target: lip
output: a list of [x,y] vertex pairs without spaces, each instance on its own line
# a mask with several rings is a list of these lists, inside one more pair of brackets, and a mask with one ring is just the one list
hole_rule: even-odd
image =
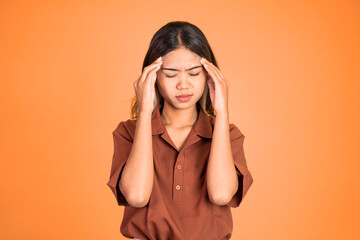
[[179,101],[184,102],[188,101],[192,96],[193,95],[189,95],[185,94],[186,95],[180,95],[175,97],[179,100]]
[[184,94],[176,96],[177,97],[187,97],[193,95],[191,94]]

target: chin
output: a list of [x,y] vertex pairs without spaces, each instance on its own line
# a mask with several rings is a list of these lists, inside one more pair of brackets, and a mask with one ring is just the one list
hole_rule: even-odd
[[194,101],[196,100],[192,100],[185,102],[181,102],[176,99],[173,101],[175,101],[173,105],[174,106],[177,108],[182,109],[190,108],[191,107],[195,106],[198,101],[199,100]]

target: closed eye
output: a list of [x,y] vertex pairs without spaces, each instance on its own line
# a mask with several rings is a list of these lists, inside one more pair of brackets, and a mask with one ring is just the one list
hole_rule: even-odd
[[[164,74],[167,76],[165,77],[171,78],[176,76],[177,75],[173,75],[171,76]],[[189,74],[192,76],[196,76],[200,74],[201,73],[196,73],[198,74]]]

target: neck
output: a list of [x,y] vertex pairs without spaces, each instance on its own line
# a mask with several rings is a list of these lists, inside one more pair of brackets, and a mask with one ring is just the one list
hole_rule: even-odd
[[196,121],[198,116],[198,112],[196,104],[188,108],[180,109],[176,108],[165,101],[164,102],[163,108],[161,114],[161,118],[164,124],[164,125],[179,128],[185,127],[192,126],[194,125]]

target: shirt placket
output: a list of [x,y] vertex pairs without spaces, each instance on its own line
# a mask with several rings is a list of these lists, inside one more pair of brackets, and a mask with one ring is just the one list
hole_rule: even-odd
[[186,156],[185,153],[184,149],[182,149],[179,153],[176,160],[175,164],[173,184],[173,203],[178,203],[182,202],[183,198],[184,190],[184,173],[183,168],[185,161]]
[[[186,148],[190,146],[200,140],[201,138],[195,134],[194,129],[193,127],[191,131],[190,130],[189,136],[185,142],[183,148],[178,153],[174,166],[173,172],[173,176],[172,197],[172,201],[174,204],[178,203],[182,203],[185,188],[184,187],[184,182],[186,173],[184,171],[184,166],[186,159]],[[175,149],[177,149],[175,145],[168,134],[166,130],[162,135],[161,135],[164,140]]]

